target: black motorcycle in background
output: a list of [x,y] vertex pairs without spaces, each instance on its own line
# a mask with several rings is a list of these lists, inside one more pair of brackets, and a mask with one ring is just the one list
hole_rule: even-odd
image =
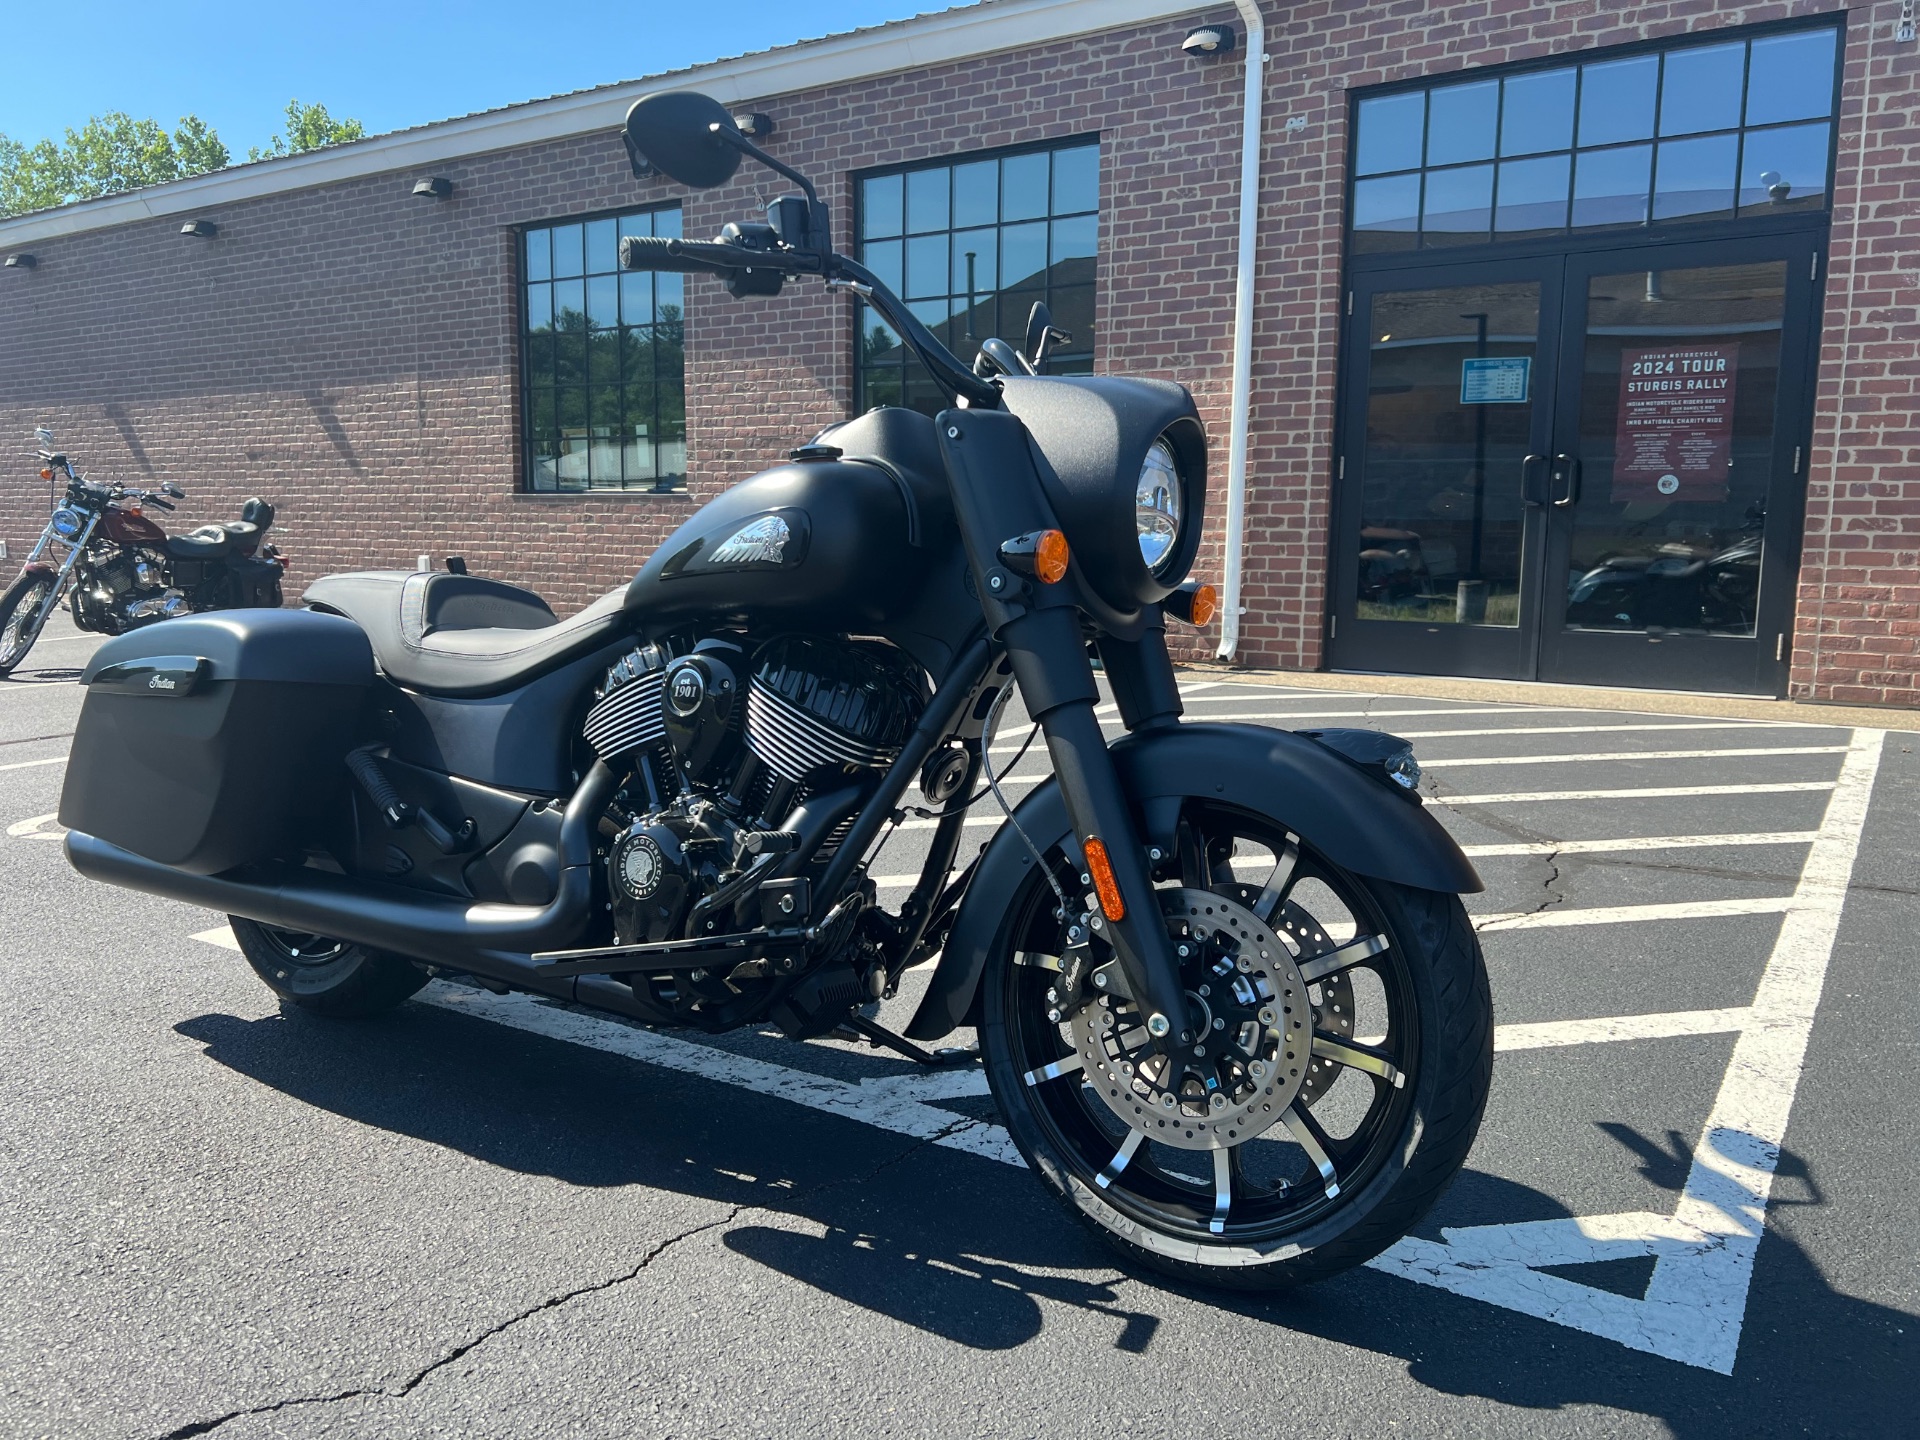
[[0,679],[10,675],[24,659],[63,597],[69,601],[76,626],[85,631],[115,636],[158,620],[205,611],[282,605],[281,580],[287,561],[262,537],[274,519],[274,506],[258,496],[245,501],[238,522],[204,525],[185,535],[169,535],[143,513],[148,507],[170,512],[186,492],[170,482],[150,491],[94,481],[76,472],[68,456],[55,451],[52,431],[37,429],[41,479],[65,481],[65,492],[15,580],[0,597]]
[[[454,572],[335,574],[308,589],[305,610],[190,618],[107,642],[92,659],[60,811],[70,861],[87,876],[228,912],[246,960],[287,1005],[348,1017],[395,1007],[440,973],[708,1033],[772,1025],[794,1039],[849,1034],[934,1065],[923,1044],[974,1026],[998,1111],[1041,1184],[1127,1257],[1192,1280],[1257,1289],[1314,1280],[1363,1262],[1411,1229],[1464,1162],[1488,1095],[1493,1033],[1486,969],[1459,895],[1480,887],[1470,862],[1421,804],[1411,747],[1381,733],[1185,723],[1165,626],[1209,622],[1213,593],[1189,576],[1201,535],[1208,449],[1191,396],[1168,381],[1034,374],[1051,326],[1038,306],[1022,349],[995,339],[970,370],[873,273],[835,250],[813,185],[753,145],[714,99],[671,91],[637,101],[624,133],[637,163],[701,189],[726,184],[746,154],[802,188],[710,242],[623,239],[623,266],[720,277],[735,297],[771,296],[806,276],[862,297],[903,336],[956,403],[937,417],[886,407],[831,427],[703,506],[615,593],[562,621],[530,592]],[[1016,691],[1053,765],[981,849],[961,842],[983,804],[1007,809],[992,733]],[[918,880],[903,903],[882,905],[870,865],[909,812],[928,818]],[[865,1008],[938,958],[905,1036],[883,1029]],[[1128,735],[1110,745],[1101,728],[1097,657]]]

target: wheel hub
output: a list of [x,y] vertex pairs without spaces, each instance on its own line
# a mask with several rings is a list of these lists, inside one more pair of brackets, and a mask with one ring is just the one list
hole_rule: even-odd
[[1162,1054],[1154,1051],[1141,1009],[1129,998],[1107,992],[1078,1010],[1070,1024],[1086,1080],[1115,1115],[1146,1138],[1184,1149],[1203,1150],[1233,1147],[1271,1128],[1295,1100],[1309,1072],[1312,1007],[1290,948],[1243,903],[1210,890],[1183,888],[1156,892],[1181,966],[1196,1042]]

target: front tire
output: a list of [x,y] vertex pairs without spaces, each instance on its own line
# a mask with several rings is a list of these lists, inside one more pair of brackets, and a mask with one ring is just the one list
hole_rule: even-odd
[[[1182,968],[1207,1055],[1154,1056],[1137,1012],[1112,988],[1124,981],[1103,942],[1091,940],[1081,990],[1069,995],[1058,959],[1072,945],[1050,889],[1037,878],[1013,909],[1003,953],[990,959],[983,981],[980,1034],[989,1082],[1008,1129],[1032,1169],[1078,1219],[1134,1263],[1195,1283],[1245,1290],[1282,1289],[1330,1277],[1380,1254],[1419,1222],[1465,1162],[1485,1107],[1491,1077],[1493,1016],[1483,957],[1459,898],[1356,875],[1332,864],[1276,823],[1219,805],[1189,801],[1178,866],[1158,891],[1169,928],[1190,953]],[[1077,875],[1062,863],[1055,871],[1071,897]]]
[[330,938],[268,926],[244,917],[229,916],[229,922],[243,955],[256,974],[286,1005],[333,1018],[365,1018],[395,1008],[423,988],[430,978],[426,971],[404,958]]
[[8,678],[24,659],[41,632],[46,616],[42,613],[48,596],[56,583],[54,575],[34,570],[19,577],[0,599],[0,679]]

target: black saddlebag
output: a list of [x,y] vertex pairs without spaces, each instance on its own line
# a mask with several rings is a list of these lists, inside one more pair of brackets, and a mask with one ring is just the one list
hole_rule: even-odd
[[283,603],[281,566],[274,560],[255,557],[236,557],[228,562],[235,585],[237,606],[241,608],[279,608]]
[[94,654],[83,674],[86,692],[68,764],[59,814],[60,823],[161,863],[196,873],[215,874],[246,863],[299,854],[349,784],[344,762],[375,674],[364,632],[346,619],[303,611],[262,609],[219,612],[171,619],[107,641]]

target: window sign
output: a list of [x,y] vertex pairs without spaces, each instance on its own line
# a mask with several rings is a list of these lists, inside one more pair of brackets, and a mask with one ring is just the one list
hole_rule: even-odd
[[1527,403],[1529,399],[1531,359],[1525,356],[1468,357],[1461,362],[1460,404],[1484,404]]
[[1622,352],[1612,499],[1616,501],[1723,502],[1728,498],[1739,346],[1731,342],[1721,345],[1628,349]]

